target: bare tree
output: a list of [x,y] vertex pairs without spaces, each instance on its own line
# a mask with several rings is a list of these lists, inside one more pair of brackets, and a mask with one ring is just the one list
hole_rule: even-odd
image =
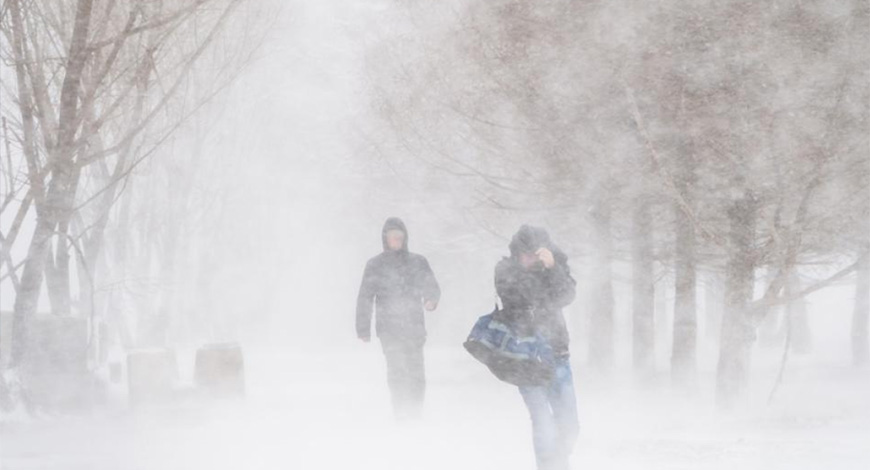
[[[208,56],[208,62],[219,70],[218,80],[192,95],[185,87],[196,67],[230,26],[245,0],[192,0],[180,2],[150,2],[89,0],[38,2],[10,0],[3,30],[9,47],[2,52],[16,70],[15,87],[18,118],[16,125],[22,157],[27,163],[28,186],[23,202],[18,205],[14,226],[3,240],[3,259],[10,277],[16,280],[18,267],[9,256],[22,222],[34,207],[37,221],[15,290],[13,362],[21,364],[26,354],[28,319],[35,314],[44,278],[54,314],[72,314],[71,257],[76,259],[82,310],[92,316],[94,269],[100,265],[107,219],[130,174],[160,147],[184,121],[223,88],[249,58],[253,44],[245,44],[236,55]],[[237,69],[230,69],[220,63],[234,62]],[[4,118],[13,110],[3,107]]]

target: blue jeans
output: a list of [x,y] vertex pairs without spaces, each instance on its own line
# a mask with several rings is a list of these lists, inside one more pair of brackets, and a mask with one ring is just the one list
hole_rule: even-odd
[[569,470],[568,461],[579,431],[578,415],[573,383],[573,378],[568,357],[558,359],[554,377],[550,383],[542,386],[521,386],[519,390],[529,411],[532,422],[533,440],[538,470]]

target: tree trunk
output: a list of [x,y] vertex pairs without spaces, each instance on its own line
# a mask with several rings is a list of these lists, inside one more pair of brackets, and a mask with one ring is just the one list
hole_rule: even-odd
[[853,363],[857,366],[866,366],[870,361],[870,341],[868,341],[870,321],[870,255],[865,252],[859,262],[856,279],[855,290],[854,310],[852,324],[852,341]]
[[72,181],[75,171],[73,159],[74,145],[78,123],[77,105],[81,88],[81,75],[87,56],[87,39],[91,14],[92,0],[79,0],[77,4],[75,22],[60,100],[60,114],[57,144],[51,158],[51,178],[42,211],[38,210],[37,224],[29,247],[19,290],[14,303],[13,344],[12,361],[15,366],[21,365],[24,359],[27,341],[27,319],[33,315],[37,309],[45,267],[55,229],[64,218],[64,213],[70,211],[76,185]]
[[[671,363],[671,375],[673,383],[682,386],[689,385],[694,382],[696,371],[697,324],[696,267],[696,244],[693,222],[680,204],[675,204],[676,225],[675,270],[675,290],[673,336]],[[684,199],[690,201],[689,192],[694,176],[690,167],[679,185]]]
[[[70,234],[70,223],[81,172],[80,168],[74,165],[69,180],[69,186],[64,193],[64,199],[62,203],[57,226],[57,238],[54,268],[51,274],[46,273],[46,284],[49,290],[55,290],[52,296],[55,301],[52,306],[53,314],[61,316],[68,316],[72,314],[70,263],[71,252],[77,249],[72,245],[73,240]],[[48,282],[51,276],[55,277],[52,281]]]
[[634,214],[632,245],[633,277],[633,363],[636,370],[647,373],[655,371],[655,324],[654,320],[655,308],[655,297],[652,248],[653,244],[652,237],[653,225],[650,204],[642,196],[637,199]]
[[[800,296],[786,305],[786,313],[788,320],[788,334],[790,337],[790,349],[794,352],[800,354],[806,354],[812,351],[812,337],[809,322],[806,298]],[[802,288],[798,274],[795,269],[790,274],[785,290],[785,296],[790,297],[800,292]]]
[[[656,344],[660,345],[664,352],[669,358],[673,337],[671,296],[673,292],[672,283],[672,277],[669,270],[660,275],[656,284],[655,303],[655,318]],[[665,272],[667,268],[662,265],[661,269]]]
[[55,244],[51,242],[46,254],[46,259],[44,269],[44,279],[52,315],[63,316],[67,316],[64,310],[64,301],[61,294],[62,290],[59,285],[61,282],[57,267],[55,264]]
[[[786,339],[786,329],[789,320],[787,316],[789,313],[785,305],[776,305],[767,309],[765,316],[758,329],[758,339],[760,347],[769,348],[779,348]],[[776,276],[776,271],[773,269],[768,269],[766,277],[767,285],[771,285],[774,281]]]
[[711,341],[717,341],[721,333],[721,326],[724,307],[723,308],[725,294],[723,287],[724,283],[722,274],[713,270],[708,276],[704,286],[705,296],[705,311],[704,315],[705,321],[705,337]]
[[602,372],[607,371],[612,367],[614,350],[614,300],[611,263],[612,257],[611,209],[608,201],[601,199],[593,209],[593,229],[595,245],[595,252],[593,264],[595,268],[594,276],[592,282],[592,309],[590,315],[589,340],[589,362],[591,366]]
[[54,232],[54,224],[46,217],[38,217],[37,223],[29,249],[22,276],[19,290],[16,296],[13,309],[13,327],[12,366],[20,366],[24,360],[26,345],[28,341],[27,321],[36,311],[52,236]]
[[717,404],[722,408],[732,408],[744,395],[748,380],[751,348],[755,338],[755,328],[749,318],[748,306],[752,299],[754,283],[754,261],[753,244],[756,224],[755,207],[750,194],[746,194],[734,203],[728,212],[729,226],[729,258],[726,271],[725,311],[723,316],[717,372]]
[[[32,97],[27,80],[24,51],[26,38],[20,4],[20,0],[11,0],[7,3],[12,29],[12,46],[15,65],[19,106],[23,133],[22,148],[27,163],[32,197],[37,203],[41,200],[43,188],[42,180],[39,176],[40,171],[36,154],[35,139],[35,123]],[[37,272],[30,271],[27,282],[23,279],[16,281],[16,305],[14,311],[10,350],[13,364],[18,362],[14,359],[21,356],[26,342],[25,309],[18,310],[18,299],[25,290],[32,290],[42,282],[41,270]],[[29,206],[31,198],[26,198],[16,217],[12,230],[3,245],[3,257],[8,263],[10,273],[15,281],[15,266],[10,257],[11,245],[14,241]],[[3,122],[5,131],[5,117]]]

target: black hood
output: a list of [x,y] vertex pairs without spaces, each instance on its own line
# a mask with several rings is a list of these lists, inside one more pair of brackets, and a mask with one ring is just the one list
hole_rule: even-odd
[[528,225],[522,225],[512,238],[509,247],[512,259],[517,259],[520,253],[533,253],[541,248],[546,248],[551,251],[557,264],[567,266],[567,255],[557,246],[552,241],[549,235],[545,229]]
[[404,223],[399,217],[391,217],[386,220],[382,230],[382,243],[384,251],[388,251],[389,250],[386,239],[386,235],[389,230],[401,230],[405,235],[404,243],[402,249],[399,251],[408,252],[408,233]]
[[547,248],[553,251],[553,246],[549,236],[545,229],[528,225],[523,225],[512,238],[509,247],[512,257],[516,257],[521,253],[533,253],[541,248]]
[[561,249],[553,243],[547,231],[543,228],[526,225],[522,225],[520,229],[515,233],[509,245],[510,252],[512,257],[517,258],[521,252],[532,253],[541,248],[548,248],[553,254],[555,259],[558,264],[567,264],[567,257]]

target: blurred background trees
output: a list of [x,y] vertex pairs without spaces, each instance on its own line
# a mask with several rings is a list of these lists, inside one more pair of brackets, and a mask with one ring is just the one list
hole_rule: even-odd
[[[676,385],[695,385],[698,342],[712,339],[698,331],[702,289],[707,313],[719,310],[717,401],[726,408],[741,397],[749,375],[751,353],[762,324],[768,322],[792,348],[805,351],[812,345],[802,298],[834,283],[855,282],[854,361],[866,363],[867,305],[866,280],[870,159],[868,140],[868,53],[858,46],[869,38],[867,2],[829,3],[675,2],[653,5],[644,2],[552,1],[532,3],[504,0],[495,2],[393,2],[407,29],[386,31],[368,61],[374,112],[392,129],[379,148],[399,175],[424,171],[432,178],[472,188],[475,197],[456,204],[479,226],[507,238],[520,221],[533,220],[554,230],[577,266],[584,266],[577,281],[588,294],[577,308],[589,328],[584,337],[590,365],[603,372],[612,367],[614,348],[614,282],[630,282],[633,364],[645,376],[655,371],[655,348],[670,350],[670,372]],[[671,344],[655,344],[656,296],[666,295],[673,314]]]

